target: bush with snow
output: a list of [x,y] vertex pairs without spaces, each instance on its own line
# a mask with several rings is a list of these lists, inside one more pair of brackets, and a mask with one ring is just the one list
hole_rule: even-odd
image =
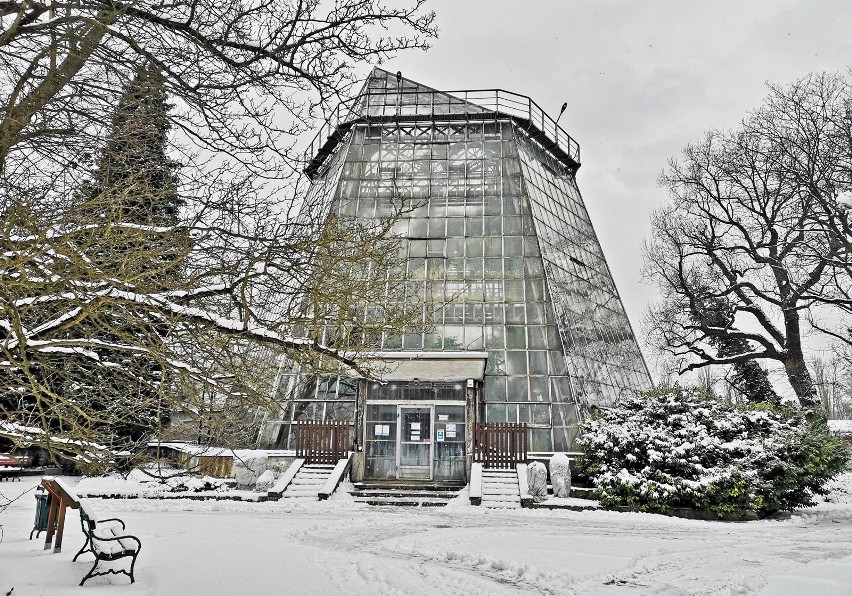
[[528,492],[533,498],[535,502],[541,502],[547,499],[547,470],[543,463],[535,461],[528,465],[527,472]]
[[269,491],[275,482],[275,476],[272,470],[266,469],[257,479],[255,485],[255,492],[265,492]]
[[549,462],[549,469],[554,495],[560,498],[566,498],[570,496],[571,484],[571,480],[570,459],[563,453],[554,453]]
[[267,456],[261,452],[247,452],[238,457],[234,457],[233,468],[233,472],[238,488],[242,490],[251,490],[255,488],[256,481],[267,468]]
[[814,495],[825,493],[825,483],[845,468],[849,456],[842,442],[828,433],[823,422],[810,422],[795,409],[753,409],[726,405],[698,390],[674,386],[657,389],[623,401],[617,406],[602,411],[600,417],[585,424],[582,440],[586,451],[584,465],[597,486],[602,504],[606,506],[626,506],[642,511],[662,511],[676,507],[687,507],[710,512],[720,516],[739,511],[752,511],[763,516],[779,511],[812,505]]

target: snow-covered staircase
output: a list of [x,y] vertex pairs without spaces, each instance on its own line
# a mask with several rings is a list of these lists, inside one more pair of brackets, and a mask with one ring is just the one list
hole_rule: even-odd
[[444,506],[451,500],[457,497],[460,490],[464,487],[464,483],[448,482],[409,482],[396,480],[398,481],[366,481],[354,483],[350,494],[354,497],[354,501],[374,505],[419,506]]
[[291,499],[318,500],[320,491],[332,474],[335,468],[335,464],[305,464],[301,466],[296,474],[281,494],[281,499]]
[[521,508],[521,500],[517,469],[482,469],[482,471],[481,506],[489,508],[514,509]]

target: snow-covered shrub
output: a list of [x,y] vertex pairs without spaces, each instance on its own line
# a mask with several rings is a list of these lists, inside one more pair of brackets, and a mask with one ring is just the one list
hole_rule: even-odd
[[242,490],[251,490],[255,488],[255,483],[260,476],[267,468],[267,456],[259,452],[247,452],[238,457],[234,457],[233,468],[233,472],[238,488]]
[[549,462],[549,469],[554,495],[561,498],[566,498],[570,496],[571,484],[571,480],[570,459],[563,453],[554,453]]
[[600,417],[585,424],[582,440],[586,451],[584,462],[587,472],[593,479],[605,506],[627,506],[642,511],[661,511],[675,507],[688,507],[723,515],[736,511],[753,511],[762,516],[778,511],[811,505],[814,494],[824,494],[824,484],[845,467],[849,456],[842,443],[827,433],[822,422],[809,423],[801,413],[792,409],[752,409],[725,405],[696,389],[688,389],[675,386],[649,391],[602,411]]
[[210,492],[227,490],[224,480],[207,476],[200,478],[189,476],[182,476],[169,479],[163,482],[167,487],[166,492]]
[[541,502],[547,499],[547,470],[543,463],[539,462],[533,462],[528,465],[527,472],[528,492],[533,498],[535,502]]
[[257,479],[255,485],[255,492],[267,492],[274,485],[275,481],[275,476],[272,470],[266,469]]

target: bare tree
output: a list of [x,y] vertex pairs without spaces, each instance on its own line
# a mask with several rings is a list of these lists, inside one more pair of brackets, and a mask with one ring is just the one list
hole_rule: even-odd
[[[370,373],[358,355],[373,348],[376,335],[388,329],[417,327],[415,309],[404,302],[404,281],[390,278],[400,259],[397,241],[388,235],[395,218],[373,223],[328,219],[330,192],[342,164],[331,157],[308,194],[295,181],[304,164],[293,148],[299,134],[321,116],[328,102],[348,93],[358,78],[354,67],[367,60],[380,60],[403,48],[423,48],[435,33],[433,13],[423,12],[423,0],[400,9],[376,0],[343,0],[332,3],[268,0],[233,3],[187,0],[169,3],[72,0],[67,2],[0,2],[0,83],[4,99],[0,131],[0,438],[32,443],[105,465],[118,450],[134,451],[174,408],[203,412],[203,395],[225,395],[236,411],[266,406],[259,363],[281,353],[310,370]],[[174,185],[181,207],[175,221],[138,221],[125,206],[162,203],[162,192],[138,180],[96,185],[112,115],[142,63],[151,69],[169,103],[167,157],[180,166]],[[367,313],[356,305],[369,303],[378,291],[390,296],[395,308]],[[129,423],[150,431],[118,440],[110,430]],[[255,344],[263,344],[264,357],[255,357]],[[340,330],[334,337],[322,333],[329,326]]]
[[[0,294],[0,372],[3,383],[0,413],[15,426],[0,429],[0,435],[38,443],[51,450],[75,451],[75,446],[97,444],[131,451],[134,445],[117,442],[112,434],[123,425],[155,430],[163,414],[181,406],[185,395],[171,392],[175,379],[239,400],[243,408],[263,407],[269,394],[259,382],[256,359],[247,356],[253,342],[300,363],[304,370],[371,374],[358,355],[373,350],[383,331],[421,326],[419,306],[404,302],[404,280],[391,280],[388,271],[399,270],[399,242],[388,234],[394,218],[373,224],[336,222],[314,226],[280,223],[264,236],[255,231],[229,246],[221,243],[230,237],[212,233],[206,226],[189,227],[193,242],[188,252],[177,252],[181,265],[164,264],[165,270],[180,268],[184,274],[170,288],[146,284],[147,277],[137,274],[152,263],[163,263],[159,243],[150,240],[174,232],[175,228],[109,221],[93,225],[80,220],[78,209],[56,210],[49,222],[16,206],[10,210],[1,234],[3,283]],[[357,308],[380,292],[392,301],[381,313]],[[121,267],[105,267],[100,255],[117,247],[121,248]],[[134,433],[124,439],[142,440],[144,434]]]
[[[735,364],[762,359],[780,362],[796,395],[807,408],[816,409],[820,405],[806,363],[802,337],[816,328],[849,342],[850,308],[850,258],[852,254],[849,210],[845,208],[844,192],[852,187],[852,153],[850,149],[850,86],[842,76],[813,75],[784,87],[772,87],[765,102],[732,131],[711,131],[701,143],[684,148],[682,161],[672,161],[660,181],[669,190],[670,200],[652,219],[653,233],[646,245],[645,274],[658,285],[663,299],[649,311],[646,321],[653,342],[661,349],[683,359],[682,371],[717,364]],[[708,305],[725,302],[726,317],[707,316]]]
[[832,354],[830,358],[812,357],[809,361],[818,395],[828,418],[833,419],[847,419],[852,418],[852,364],[841,351]]
[[382,60],[401,48],[425,48],[427,39],[435,35],[434,14],[422,12],[423,0],[411,0],[411,6],[388,7],[378,0],[343,0],[332,3],[296,0],[252,0],[236,3],[197,0],[116,2],[112,0],[59,0],[43,2],[23,1],[0,2],[0,58],[3,64],[2,86],[6,104],[0,124],[0,163],[7,175],[33,173],[24,159],[37,162],[42,169],[65,170],[69,163],[80,162],[84,149],[97,146],[101,127],[108,119],[120,93],[140,63],[151,63],[163,72],[165,91],[174,101],[173,123],[191,142],[214,153],[231,155],[242,165],[268,175],[294,165],[275,160],[292,144],[292,133],[306,129],[317,107],[347,91],[356,79],[352,65],[369,60]]

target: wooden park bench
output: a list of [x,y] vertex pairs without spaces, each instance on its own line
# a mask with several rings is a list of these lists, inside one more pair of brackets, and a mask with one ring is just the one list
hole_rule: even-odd
[[[54,538],[54,529],[56,527],[54,553],[61,551],[62,535],[66,508],[70,507],[79,510],[82,530],[86,541],[71,561],[76,561],[79,556],[85,553],[92,553],[95,558],[93,566],[80,582],[81,587],[91,577],[103,575],[124,573],[130,577],[131,583],[135,582],[134,573],[135,563],[141,548],[141,541],[136,537],[126,533],[124,522],[117,518],[101,519],[92,506],[82,500],[66,485],[61,480],[53,478],[44,478],[42,484],[51,496],[45,550],[49,549]],[[111,562],[130,557],[131,561],[129,570],[121,569],[116,570],[111,568],[103,571],[96,571],[101,562]]]
[[11,466],[4,466],[0,468],[0,481],[6,480],[13,481],[20,481],[20,477],[22,473],[22,468],[19,466],[15,467]]
[[20,455],[0,454],[0,481],[7,480],[13,481],[16,480],[20,481],[20,477],[23,471],[24,466],[29,464],[29,457]]

